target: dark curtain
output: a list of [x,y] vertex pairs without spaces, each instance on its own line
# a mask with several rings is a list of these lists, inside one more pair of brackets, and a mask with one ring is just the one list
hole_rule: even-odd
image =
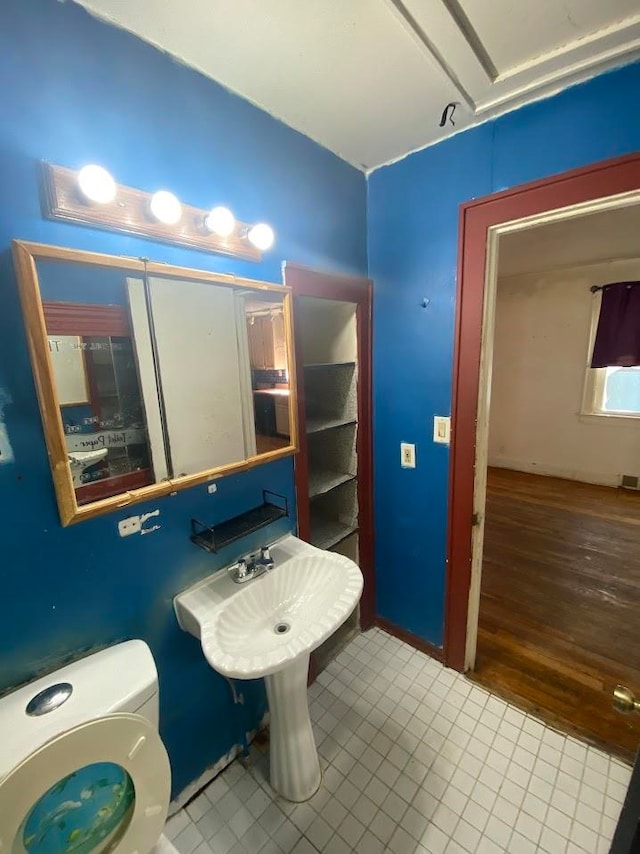
[[628,367],[640,365],[640,282],[621,282],[604,286],[602,293],[602,300],[591,364],[592,368],[616,366]]

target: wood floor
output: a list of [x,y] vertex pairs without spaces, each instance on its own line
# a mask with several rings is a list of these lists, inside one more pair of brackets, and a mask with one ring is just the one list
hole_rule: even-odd
[[472,678],[565,731],[579,735],[630,760],[640,745],[640,715],[622,715],[612,709],[612,690],[620,682],[640,695],[640,494],[502,469],[489,469],[477,661]]

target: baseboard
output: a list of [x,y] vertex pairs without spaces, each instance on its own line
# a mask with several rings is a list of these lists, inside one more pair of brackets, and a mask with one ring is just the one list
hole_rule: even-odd
[[544,476],[552,477],[592,484],[613,487],[620,487],[620,475],[576,470],[551,465],[534,463],[500,457],[489,457],[488,466]]
[[444,649],[434,645],[414,634],[396,625],[382,617],[376,616],[374,624],[379,628],[416,649],[441,662],[444,662]]
[[[172,816],[183,808],[229,765],[242,753],[242,745],[236,744],[216,762],[207,768],[198,778],[188,785],[171,801],[168,811],[168,817]],[[247,744],[252,743],[257,733],[265,729],[269,722],[269,714],[267,710],[256,729],[247,733]]]

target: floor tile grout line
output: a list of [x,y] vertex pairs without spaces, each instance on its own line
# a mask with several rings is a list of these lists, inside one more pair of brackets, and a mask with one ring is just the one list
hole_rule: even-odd
[[[398,642],[389,644],[389,640],[376,646],[382,648],[390,645],[392,650],[390,658],[380,656],[378,672],[387,682],[376,681],[377,689],[368,692],[366,683],[362,685],[359,693],[350,690],[346,682],[352,678],[354,670],[348,666],[358,655],[364,659],[361,670],[368,666],[366,654],[370,641],[363,637],[363,641],[347,648],[356,650],[356,656],[346,655],[333,669],[335,674],[324,680],[326,684],[317,689],[311,701],[319,700],[318,719],[327,725],[326,730],[315,721],[321,743],[330,737],[336,746],[330,748],[340,751],[331,759],[323,757],[326,768],[333,768],[338,776],[339,785],[349,780],[356,767],[364,769],[368,777],[357,776],[361,782],[352,786],[356,796],[347,810],[343,822],[348,818],[365,828],[361,833],[362,839],[370,831],[354,812],[356,806],[373,780],[378,780],[387,793],[381,803],[371,802],[377,809],[376,815],[384,815],[391,826],[393,837],[402,838],[402,822],[416,802],[421,791],[430,797],[435,805],[430,819],[440,805],[444,804],[444,798],[450,791],[459,791],[463,799],[463,806],[459,814],[455,813],[455,824],[444,834],[451,844],[466,847],[462,842],[453,843],[456,836],[464,838],[458,831],[464,820],[475,834],[480,833],[482,839],[493,816],[498,819],[497,805],[502,798],[509,768],[516,764],[526,775],[526,785],[522,787],[522,795],[519,800],[509,838],[513,839],[518,832],[515,826],[520,815],[526,815],[528,820],[534,820],[539,826],[537,850],[544,851],[540,846],[553,796],[558,786],[562,760],[568,743],[566,737],[556,752],[558,757],[554,763],[541,755],[546,733],[554,731],[531,715],[522,715],[514,747],[509,757],[500,752],[501,759],[496,763],[490,763],[490,756],[499,752],[495,746],[501,723],[513,708],[490,692],[474,690],[476,686],[463,685],[463,691],[454,690],[462,685],[460,681],[463,677],[448,675],[445,679],[441,679],[444,672],[426,658],[420,658]],[[413,710],[406,715],[406,709],[400,709],[408,692],[398,688],[399,695],[386,688],[386,695],[394,694],[392,702],[382,702],[385,692],[377,688],[394,685],[403,668],[414,665],[428,674],[429,678],[424,680],[423,700],[436,683],[441,683],[433,693],[438,702],[432,702],[433,709],[429,722],[414,728],[419,735],[414,734],[409,727],[420,701],[419,693],[404,704]],[[610,791],[609,782],[615,778],[611,773],[614,760],[602,751],[591,752],[585,745],[583,761],[579,763],[580,773],[577,783],[577,792],[572,797],[572,816],[566,816],[569,822],[568,835],[558,834],[568,843],[574,824],[577,820],[576,812],[586,785],[587,768],[596,768],[598,760],[607,759],[606,780],[600,799],[601,809],[588,805],[598,817],[598,831],[591,831],[597,837],[603,825]],[[462,713],[463,708],[469,699],[479,708],[472,733],[467,733],[463,728],[465,747],[458,746],[453,740],[457,735],[456,724]],[[479,775],[488,767],[500,780],[497,792],[492,786],[485,787],[487,792],[491,792],[492,801],[490,809],[474,799],[474,793],[480,784]],[[372,727],[373,733],[368,742],[373,752],[367,754],[371,759],[372,772],[361,760],[363,753],[357,741],[352,744],[350,751],[343,746],[356,736],[364,741],[358,733],[362,727],[371,720],[375,722]],[[469,775],[472,784],[468,791],[457,790],[453,778],[458,770],[467,774],[462,766],[467,753],[475,758],[471,766],[477,765],[477,776]],[[490,742],[478,754],[484,756],[482,760],[467,750],[481,719],[489,732],[481,731]],[[406,772],[419,747],[427,744],[428,739],[434,746],[425,755],[424,761],[419,763],[424,770],[424,777],[419,770],[416,778],[409,776]],[[519,764],[514,755],[523,731],[535,738],[535,751],[527,750],[525,743],[532,748],[533,742],[522,739],[522,749],[531,755],[533,762],[526,760],[527,767]],[[433,776],[439,776],[436,771],[430,773],[439,758],[443,760],[437,767],[446,772],[446,777],[441,778],[442,787],[437,796],[424,787],[426,780]],[[464,818],[468,805],[476,804],[486,812],[482,822],[483,831],[479,831],[477,826]],[[314,850],[318,850],[308,833],[311,823],[321,816],[322,805],[319,810],[310,804],[309,809],[313,817],[303,833],[298,827],[300,839],[305,839]],[[401,806],[401,819],[395,819],[382,806],[393,793]],[[532,812],[536,801],[531,800],[531,812],[527,812],[524,805],[529,794],[545,804],[543,820]],[[416,788],[408,801],[403,793],[395,793],[395,787],[401,778]],[[393,668],[394,650],[403,650],[403,655],[397,655],[397,672],[394,680],[386,679],[387,671]],[[544,796],[531,789],[535,779],[549,787]],[[616,766],[616,784],[623,787],[624,767],[618,762]],[[544,774],[545,768],[538,765],[538,761],[551,765],[554,771],[550,781]],[[332,737],[341,726],[346,734],[343,739],[344,745]],[[341,761],[346,773],[342,773],[336,761],[346,752],[348,759]],[[315,803],[325,805],[337,793],[337,788],[327,796],[325,801],[319,800]],[[259,782],[266,796],[270,791],[266,779]],[[322,849],[328,851],[328,842],[335,837],[342,839],[335,830]],[[282,809],[284,822],[294,814]],[[346,698],[355,696],[358,702],[352,701],[350,709]],[[396,747],[400,748],[393,754],[399,765],[389,759]],[[376,736],[385,736],[377,739],[375,748],[371,743]],[[406,750],[401,743],[403,739],[411,748]],[[383,777],[394,781],[387,785],[383,781]],[[454,715],[450,707],[457,702]],[[539,731],[536,736],[532,736],[531,729]],[[278,803],[271,793],[272,805]],[[351,846],[352,851],[359,845],[358,841]],[[527,722],[538,725],[526,728]],[[617,797],[609,799],[617,804]],[[437,827],[429,819],[429,826]],[[616,788],[612,786],[611,791],[617,792]],[[405,751],[406,757],[399,751]],[[571,773],[567,775],[575,780]],[[533,772],[540,770],[540,775]],[[420,661],[420,667],[415,663]],[[524,754],[519,758],[524,759]]]

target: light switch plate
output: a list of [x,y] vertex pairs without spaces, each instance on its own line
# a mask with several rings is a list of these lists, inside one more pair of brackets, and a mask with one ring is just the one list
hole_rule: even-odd
[[416,468],[415,444],[406,443],[402,442],[400,446],[401,452],[401,468]]
[[434,421],[433,440],[435,443],[450,444],[450,417],[446,416],[434,416]]

